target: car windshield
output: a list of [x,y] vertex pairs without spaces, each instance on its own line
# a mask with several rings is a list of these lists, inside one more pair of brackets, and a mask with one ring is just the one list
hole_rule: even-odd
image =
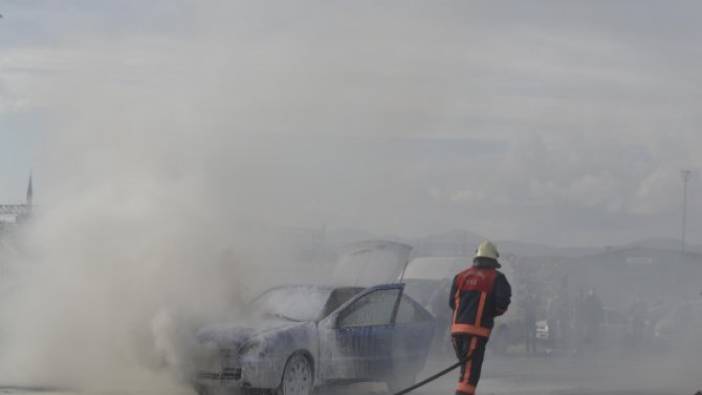
[[318,319],[329,297],[331,290],[312,286],[290,286],[286,287],[274,288],[265,292],[250,303],[249,310],[254,314],[263,317],[273,317],[293,321],[312,321]]

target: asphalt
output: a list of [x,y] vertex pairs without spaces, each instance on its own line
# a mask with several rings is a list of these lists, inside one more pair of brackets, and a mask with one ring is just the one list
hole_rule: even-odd
[[[579,357],[509,357],[488,356],[484,365],[482,377],[477,390],[478,395],[637,395],[694,395],[697,390],[702,389],[702,365],[686,364],[687,369],[678,369],[680,365],[660,357],[642,354],[624,356],[626,357],[602,354]],[[417,395],[453,395],[458,374],[457,370],[411,393]],[[383,384],[361,384],[326,390],[324,395],[388,394]],[[430,361],[418,379],[426,377],[451,365],[455,361],[449,359],[440,361]]]
[[[509,357],[487,356],[477,394],[482,395],[693,395],[702,388],[702,365],[692,364],[678,364],[674,361],[648,355],[635,355],[617,358],[593,355],[579,358],[567,357]],[[137,390],[131,389],[103,391],[80,391],[37,386],[0,386],[0,394],[17,395],[76,395],[80,394],[99,395],[193,395],[192,391],[186,388],[163,390]],[[386,386],[380,382],[322,388],[317,395],[389,395]],[[452,395],[458,373],[455,371],[411,393],[417,395]],[[450,359],[430,361],[418,379],[427,377],[455,362]]]

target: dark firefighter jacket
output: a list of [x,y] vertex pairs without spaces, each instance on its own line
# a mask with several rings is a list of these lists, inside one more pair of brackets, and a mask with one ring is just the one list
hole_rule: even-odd
[[511,287],[503,273],[496,270],[495,265],[486,264],[480,261],[471,267],[456,275],[453,281],[449,301],[449,305],[453,311],[451,333],[455,335],[463,334],[468,335],[474,335],[488,338],[494,325],[494,317],[504,314],[509,306],[511,298]]

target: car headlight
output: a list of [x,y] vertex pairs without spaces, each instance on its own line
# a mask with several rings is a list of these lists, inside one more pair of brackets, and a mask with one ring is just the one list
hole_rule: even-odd
[[263,353],[263,349],[262,345],[263,345],[261,341],[257,339],[253,339],[246,342],[239,348],[239,355],[242,356],[258,351],[261,355]]

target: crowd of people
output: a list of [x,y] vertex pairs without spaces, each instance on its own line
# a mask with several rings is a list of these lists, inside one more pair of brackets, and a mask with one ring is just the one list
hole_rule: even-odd
[[606,307],[596,289],[579,289],[574,297],[569,295],[566,279],[561,290],[553,295],[545,296],[537,290],[537,286],[532,283],[527,283],[521,296],[517,300],[520,311],[518,319],[522,334],[519,341],[524,347],[524,352],[530,355],[537,354],[547,354],[557,352],[579,355],[604,349],[640,349],[654,335],[652,310],[644,301],[637,299],[628,309],[618,310]]

